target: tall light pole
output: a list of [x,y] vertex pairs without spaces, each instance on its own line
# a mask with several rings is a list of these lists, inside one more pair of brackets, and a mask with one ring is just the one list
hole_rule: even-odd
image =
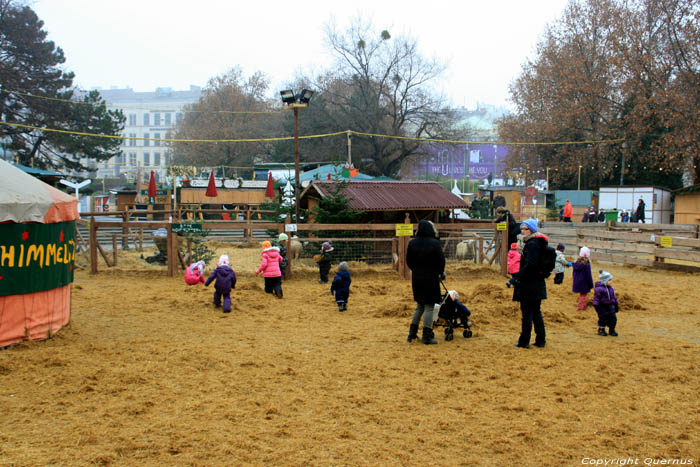
[[300,94],[295,95],[293,90],[286,90],[280,92],[285,109],[292,109],[294,114],[294,141],[295,163],[295,185],[294,189],[295,199],[295,223],[299,223],[299,202],[300,180],[299,146],[298,123],[298,110],[301,108],[306,108],[314,92],[305,88]]
[[579,165],[578,168],[578,189],[580,192],[581,182],[581,171],[582,165]]

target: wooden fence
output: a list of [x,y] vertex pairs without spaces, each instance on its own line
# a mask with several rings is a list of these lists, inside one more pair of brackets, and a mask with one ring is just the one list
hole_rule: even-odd
[[[98,253],[110,268],[117,264],[118,237],[122,238],[122,248],[128,247],[128,238],[138,240],[138,248],[142,248],[143,243],[144,229],[166,228],[167,232],[167,274],[171,277],[176,275],[179,267],[184,269],[189,260],[190,244],[184,254],[178,244],[185,240],[173,231],[171,222],[156,221],[136,222],[130,220],[118,222],[110,221],[96,221],[93,216],[89,223],[90,232],[89,243],[91,270],[93,274],[98,273]],[[492,222],[458,223],[435,224],[445,245],[454,244],[464,240],[473,240],[475,247],[474,262],[479,263],[500,264],[502,274],[506,275],[508,243],[500,240],[507,237],[507,231],[499,231],[496,224]],[[395,236],[396,224],[296,224],[297,233],[304,239],[318,242],[326,240],[345,241],[341,238],[322,238],[319,234],[323,232],[335,231],[362,232],[364,237],[352,237],[344,240],[375,242],[379,240],[390,241],[394,267],[402,278],[406,279],[410,278],[410,272],[405,262],[407,246],[411,236]],[[209,231],[237,229],[243,229],[246,233],[242,240],[252,240],[252,231],[263,229],[280,233],[285,231],[285,224],[273,223],[261,221],[204,221],[200,223],[202,229]],[[122,229],[122,234],[112,234],[112,256],[108,255],[98,241],[98,232],[100,228]],[[475,232],[484,230],[491,232],[492,238],[487,243],[484,237]],[[291,277],[293,266],[291,261],[288,270]],[[414,233],[418,225],[413,225]],[[171,211],[158,211],[167,214]]]
[[580,247],[585,246],[591,249],[593,261],[604,261],[623,265],[628,264],[662,269],[700,272],[700,243],[698,225],[654,224],[626,223],[613,222],[588,224],[584,223],[552,223],[545,224],[541,231],[549,236],[551,244],[561,243],[565,245],[567,255],[576,258]]

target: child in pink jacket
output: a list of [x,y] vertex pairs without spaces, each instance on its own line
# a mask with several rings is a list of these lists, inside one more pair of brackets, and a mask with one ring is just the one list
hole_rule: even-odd
[[514,274],[520,271],[520,265],[521,255],[518,250],[518,243],[512,243],[509,251],[507,257],[507,270],[509,274]]
[[205,265],[204,261],[199,261],[189,265],[186,269],[184,277],[185,281],[188,285],[196,285],[200,283],[204,283],[205,279],[203,273]]
[[261,264],[255,272],[256,275],[262,272],[265,282],[265,292],[274,294],[276,297],[281,299],[283,295],[281,283],[281,273],[280,264],[283,260],[278,247],[273,247],[269,241],[263,241],[263,247]]

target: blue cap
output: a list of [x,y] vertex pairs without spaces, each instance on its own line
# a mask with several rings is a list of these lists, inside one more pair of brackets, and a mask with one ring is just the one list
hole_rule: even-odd
[[533,218],[525,220],[521,224],[521,225],[525,225],[530,231],[534,233],[538,232],[538,220]]

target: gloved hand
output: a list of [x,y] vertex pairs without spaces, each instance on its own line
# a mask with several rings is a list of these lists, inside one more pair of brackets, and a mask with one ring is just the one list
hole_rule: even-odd
[[334,290],[330,290],[332,291],[330,292],[333,297],[334,295]]
[[512,287],[511,286],[511,282],[510,280],[506,282],[507,289],[508,288]]
[[440,275],[440,279],[443,280],[447,279],[446,278],[446,276],[445,272],[442,272]]
[[570,267],[574,264],[572,262],[568,262],[567,265],[568,266]]

